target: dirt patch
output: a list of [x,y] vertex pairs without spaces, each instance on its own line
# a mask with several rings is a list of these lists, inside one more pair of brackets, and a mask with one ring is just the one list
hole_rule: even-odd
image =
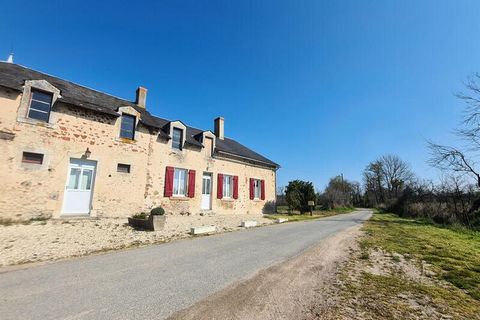
[[356,319],[360,320],[377,319],[480,319],[477,317],[464,317],[454,312],[441,300],[443,295],[453,289],[451,285],[444,281],[438,279],[429,264],[397,253],[389,253],[380,249],[371,249],[362,252],[358,248],[353,251],[350,259],[342,267],[342,271],[338,277],[336,286],[339,290],[335,291],[338,303],[334,319]]
[[310,319],[314,318],[329,319],[335,309],[336,302],[335,286],[336,276],[340,263],[348,258],[350,248],[355,244],[360,225],[336,234],[324,240],[320,244],[285,262],[263,270],[248,280],[234,284],[197,303],[192,306],[173,315],[170,319]]
[[192,226],[215,225],[218,232],[223,232],[241,229],[240,224],[242,220],[255,220],[261,225],[270,224],[274,221],[265,218],[261,215],[215,215],[201,216],[167,216],[166,225],[163,231],[140,231],[129,227],[126,219],[70,220],[57,220],[37,221],[27,225],[17,224],[6,226],[0,226],[0,266],[6,266],[31,262],[48,261],[98,252],[120,249],[137,245],[142,245],[170,241],[176,239],[190,237],[188,233]]

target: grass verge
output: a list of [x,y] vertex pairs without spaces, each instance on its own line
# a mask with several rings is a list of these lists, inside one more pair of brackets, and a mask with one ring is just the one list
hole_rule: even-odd
[[466,230],[441,227],[424,221],[418,220],[401,218],[392,214],[382,214],[376,213],[365,226],[367,236],[360,245],[364,248],[381,248],[389,252],[396,252],[406,256],[425,261],[430,264],[436,273],[444,280],[449,282],[458,288],[464,290],[473,298],[480,300],[480,233]]
[[356,210],[355,208],[348,208],[340,207],[342,208],[337,208],[330,210],[317,210],[313,211],[313,215],[310,215],[310,213],[300,214],[296,212],[292,214],[287,214],[283,207],[279,211],[279,213],[267,215],[263,216],[269,219],[287,218],[289,222],[310,220],[339,214],[348,213],[352,212]]
[[[374,318],[379,319],[402,318],[431,319],[441,318],[445,315],[455,319],[480,319],[480,233],[466,230],[447,228],[420,220],[402,218],[393,214],[376,213],[364,226],[365,235],[360,242],[360,251],[341,274],[342,280],[341,294],[345,303],[366,319]],[[419,271],[420,276],[413,278],[406,269],[413,267]],[[382,252],[382,259],[378,259],[378,252]]]

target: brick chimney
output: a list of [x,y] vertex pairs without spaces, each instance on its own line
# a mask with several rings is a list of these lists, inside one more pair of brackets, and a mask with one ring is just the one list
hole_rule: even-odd
[[139,107],[146,108],[146,101],[147,93],[147,89],[143,87],[138,87],[136,91],[136,103]]
[[214,128],[215,134],[218,139],[223,140],[224,138],[224,119],[223,117],[219,117],[214,120]]

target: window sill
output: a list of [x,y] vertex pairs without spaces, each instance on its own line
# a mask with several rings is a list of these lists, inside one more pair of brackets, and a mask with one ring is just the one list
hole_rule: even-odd
[[41,120],[34,119],[23,117],[18,117],[17,120],[17,122],[33,125],[38,126],[40,126],[53,129],[55,128],[55,125],[53,123],[41,121]]
[[223,198],[220,200],[227,202],[233,202],[237,199],[231,198]]
[[123,138],[119,137],[115,139],[116,141],[128,144],[135,144],[137,141],[133,139],[125,138]]
[[190,200],[192,198],[190,198],[186,196],[172,196],[168,198],[171,200],[186,201]]
[[261,202],[266,201],[258,198],[256,198],[252,200],[255,202]]
[[177,149],[171,148],[171,154],[183,155],[184,151],[183,153],[183,149],[179,150],[181,149]]

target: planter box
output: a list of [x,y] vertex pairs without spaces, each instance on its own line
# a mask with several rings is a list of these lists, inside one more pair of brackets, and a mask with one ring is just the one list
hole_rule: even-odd
[[245,221],[242,221],[241,223],[241,227],[250,228],[248,227],[253,227],[257,226],[257,221],[249,220]]
[[191,228],[191,234],[194,235],[204,234],[211,233],[216,231],[216,227],[214,226],[202,226],[198,227],[195,227]]
[[146,219],[128,218],[128,222],[131,227],[138,229],[151,230],[155,231],[162,230],[164,227],[166,221],[166,217],[164,216],[157,216],[151,215]]
[[159,230],[163,230],[163,229],[165,225],[166,219],[165,215],[150,215],[148,220],[150,224],[151,230],[157,231]]
[[275,219],[276,224],[277,223],[281,223],[288,222],[288,219],[286,218],[277,218],[279,219]]
[[139,229],[150,230],[150,223],[148,219],[146,219],[130,218],[129,216],[128,221],[129,225],[136,229]]

